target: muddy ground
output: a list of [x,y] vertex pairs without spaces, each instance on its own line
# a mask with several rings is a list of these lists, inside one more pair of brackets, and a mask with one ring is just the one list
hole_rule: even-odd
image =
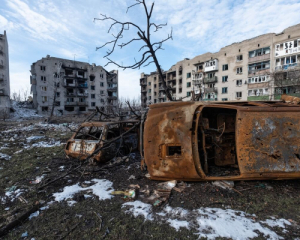
[[[67,201],[55,202],[53,193],[61,192],[65,186],[73,185],[78,183],[82,186],[92,179],[105,179],[112,182],[114,190],[127,190],[130,184],[138,184],[142,190],[148,186],[151,192],[156,189],[159,182],[150,180],[145,176],[146,172],[140,170],[140,158],[138,153],[133,153],[127,160],[115,165],[92,165],[84,164],[79,168],[63,178],[43,188],[39,188],[80,165],[79,161],[66,158],[63,150],[65,141],[72,135],[71,130],[76,128],[76,124],[61,124],[57,125],[37,124],[41,120],[32,121],[0,123],[0,153],[6,154],[10,159],[0,159],[0,228],[8,224],[39,202],[47,208],[39,211],[39,215],[23,221],[16,227],[5,235],[2,239],[130,239],[199,239],[199,230],[192,227],[176,229],[170,225],[166,219],[150,221],[141,216],[136,217],[126,211],[124,204],[128,199],[121,196],[115,196],[111,199],[101,200],[91,193],[89,197],[82,192],[73,195],[71,201],[77,201],[72,205]],[[211,208],[216,209],[231,209],[254,215],[248,217],[253,223],[272,218],[288,220],[289,224],[282,228],[276,226],[268,228],[278,234],[275,238],[294,239],[300,236],[300,180],[290,180],[288,181],[243,181],[235,182],[234,188],[241,193],[213,186],[210,182],[188,182],[182,193],[172,190],[169,200],[161,205],[152,208],[153,213],[162,211],[167,205],[173,208],[179,207],[191,212],[197,209]],[[265,239],[269,237],[256,230],[257,235],[252,239]],[[138,194],[136,200],[144,201],[143,194]],[[220,237],[216,235],[215,239],[231,239],[235,237]],[[40,136],[41,138],[26,139],[33,136]],[[204,236],[209,229],[208,229],[203,231]],[[44,141],[43,146],[37,144]]]

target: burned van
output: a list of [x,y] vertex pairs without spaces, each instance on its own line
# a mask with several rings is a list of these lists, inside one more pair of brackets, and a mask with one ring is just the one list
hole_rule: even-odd
[[218,102],[214,103],[194,102],[172,102],[151,105],[144,123],[143,144],[143,157],[151,178],[157,180],[168,180],[173,179],[189,181],[228,180],[273,179],[285,179],[300,178],[300,106],[277,102]]
[[86,122],[82,123],[76,132],[68,141],[65,147],[65,151],[68,156],[82,160],[86,159],[89,156],[94,153],[94,151],[104,146],[106,146],[102,149],[91,158],[99,162],[104,162],[108,161],[113,158],[118,154],[128,154],[129,152],[138,148],[138,128],[136,127],[139,123],[139,121],[132,120],[134,121],[105,122]]

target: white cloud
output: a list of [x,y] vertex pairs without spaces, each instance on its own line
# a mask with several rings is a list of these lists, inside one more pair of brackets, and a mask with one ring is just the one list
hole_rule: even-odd
[[[74,53],[77,60],[88,61],[103,65],[107,62],[103,57],[107,48],[95,52],[95,48],[113,39],[112,35],[106,33],[111,23],[110,21],[98,21],[93,24],[93,17],[100,17],[99,12],[123,21],[132,21],[144,27],[146,21],[142,6],[137,6],[133,8],[126,14],[127,7],[135,2],[134,0],[116,0],[112,1],[96,0],[81,1],[77,0],[38,0],[34,1],[24,0],[2,0],[5,4],[0,9],[0,28],[8,30],[8,35],[10,51],[10,62],[20,62],[30,70],[31,63],[47,55],[69,58],[74,60]],[[182,0],[166,0],[164,1],[156,1],[153,14],[153,21],[157,23],[168,23],[168,25],[156,33],[151,35],[154,41],[166,38],[172,27],[173,31],[173,41],[169,40],[163,44],[164,51],[159,52],[159,62],[165,70],[185,57],[191,58],[205,52],[215,52],[227,45],[270,32],[280,32],[289,26],[300,23],[300,0],[285,1],[281,0],[267,1],[245,0],[226,0],[222,1],[216,0],[196,0],[192,1]],[[141,72],[151,72],[157,68],[153,64],[148,67],[137,70],[119,70],[120,96],[127,97],[137,97],[140,93],[139,79]],[[116,62],[128,65],[134,63],[134,58],[139,59],[141,55],[138,51],[138,44],[122,49],[116,48],[113,58]],[[19,85],[14,83],[20,80],[20,69],[11,67],[12,88]],[[136,36],[136,31],[127,31],[124,35],[123,42],[127,39]],[[117,69],[112,65],[108,65],[107,70]],[[26,82],[29,86],[29,76]]]

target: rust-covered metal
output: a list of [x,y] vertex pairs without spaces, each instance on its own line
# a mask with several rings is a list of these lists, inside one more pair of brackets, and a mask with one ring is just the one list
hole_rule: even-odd
[[143,143],[144,151],[144,160],[151,178],[157,180],[168,180],[172,179],[190,181],[225,180],[284,179],[300,178],[300,106],[279,102],[270,102],[218,102],[214,103],[196,102],[174,102],[150,105],[144,125]]
[[[84,122],[73,135],[68,141],[65,147],[65,151],[68,156],[82,160],[85,160],[89,156],[94,153],[94,151],[104,146],[104,144],[108,145],[102,149],[91,158],[99,162],[105,162],[110,160],[115,157],[118,152],[121,151],[125,154],[129,153],[130,150],[138,150],[138,128],[133,128],[140,121],[134,120],[129,121],[107,122]],[[120,138],[118,137],[128,131],[130,132]],[[132,127],[132,131],[129,131]],[[112,142],[109,144],[106,143]]]

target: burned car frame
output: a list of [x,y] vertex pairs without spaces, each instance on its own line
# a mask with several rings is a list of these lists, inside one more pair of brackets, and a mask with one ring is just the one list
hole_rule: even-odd
[[218,102],[214,103],[194,102],[173,102],[150,105],[147,116],[142,124],[144,131],[142,138],[143,144],[142,154],[151,179],[158,180],[168,180],[172,179],[190,181],[225,180],[283,179],[300,178],[300,106],[286,104],[285,102]]
[[[136,127],[140,122],[136,120],[130,120],[128,121],[122,121],[100,122],[86,122],[82,123],[78,129],[68,141],[65,147],[65,152],[68,156],[82,160],[84,160],[93,154],[92,158],[98,162],[105,162],[110,160],[115,157],[119,153],[124,154],[128,154],[130,151],[138,149],[138,128]],[[97,149],[102,149],[98,152]]]

